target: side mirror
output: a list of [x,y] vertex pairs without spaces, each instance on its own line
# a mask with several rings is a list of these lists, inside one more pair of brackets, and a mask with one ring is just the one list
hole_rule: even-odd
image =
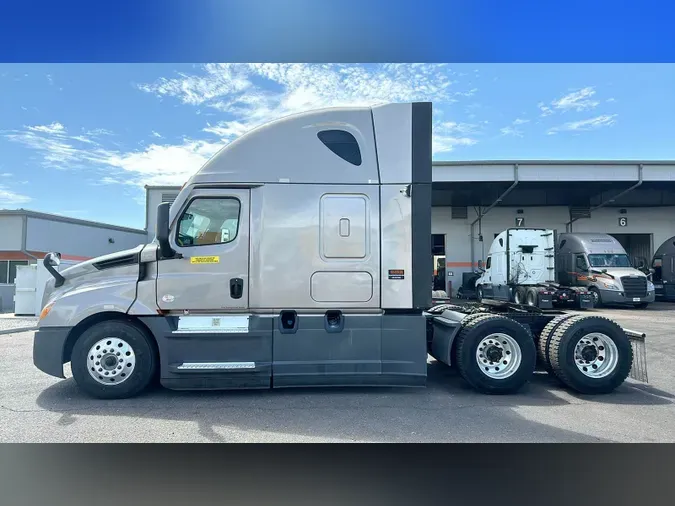
[[479,270],[483,270],[483,262],[482,260],[478,260],[477,265],[477,266]]
[[653,268],[649,268],[649,272],[650,274],[654,274],[655,273],[655,269]]
[[55,287],[57,288],[63,285],[66,279],[53,267],[60,265],[61,256],[60,253],[55,253],[51,252],[44,256],[43,263],[44,266],[50,274],[54,277],[55,281]]
[[161,256],[164,258],[173,258],[176,254],[175,250],[171,247],[169,240],[169,219],[170,203],[166,202],[158,205],[157,211],[156,234],[160,249]]

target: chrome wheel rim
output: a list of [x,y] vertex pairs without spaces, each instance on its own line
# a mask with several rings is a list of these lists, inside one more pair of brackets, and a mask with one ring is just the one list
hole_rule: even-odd
[[492,379],[505,379],[512,376],[518,369],[522,360],[522,352],[520,347],[516,340],[508,334],[500,333],[493,333],[483,338],[479,343],[476,352],[476,360],[480,370],[487,376]]
[[599,294],[595,290],[591,290],[590,292],[592,296],[593,301],[593,305],[597,305],[599,301]]
[[604,334],[595,332],[588,334],[582,337],[575,346],[574,355],[575,364],[581,373],[590,378],[596,379],[605,377],[612,373],[616,368],[618,363],[619,354],[617,346],[611,338]]
[[514,295],[514,302],[517,304],[522,304],[521,296],[519,291],[516,291]]
[[100,384],[109,385],[113,385],[122,383],[128,379],[135,369],[136,359],[133,349],[127,342],[121,339],[112,337],[108,337],[101,340],[94,344],[90,349],[87,356],[87,369],[91,377]]

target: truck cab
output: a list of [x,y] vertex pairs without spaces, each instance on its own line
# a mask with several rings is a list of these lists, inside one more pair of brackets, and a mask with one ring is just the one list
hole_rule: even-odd
[[655,295],[657,299],[669,301],[675,300],[675,237],[671,237],[664,242],[656,251],[652,260],[651,267],[653,271],[653,281],[655,288]]
[[524,303],[529,293],[535,304],[540,295],[536,287],[544,286],[553,281],[554,269],[553,247],[554,241],[554,231],[545,229],[529,229],[513,228],[504,231],[497,235],[490,246],[481,276],[476,283],[479,291],[479,298],[493,299],[519,303]]
[[594,306],[598,307],[604,304],[630,305],[643,308],[655,300],[655,287],[644,272],[634,268],[627,253],[617,239],[608,234],[590,233],[560,233],[557,255],[558,274],[560,281],[570,285],[587,287],[593,297]]
[[426,324],[421,312],[432,304],[428,277],[431,255],[431,103],[410,103],[365,107],[325,109],[282,118],[247,133],[222,149],[188,180],[171,206],[163,204],[158,207],[156,238],[152,243],[78,264],[60,272],[55,271],[56,254],[44,259],[55,273],[45,289],[44,305],[34,343],[34,362],[40,370],[63,378],[63,364],[70,361],[75,379],[96,397],[133,395],[154,373],[165,387],[178,389],[358,385],[425,385],[426,376]]

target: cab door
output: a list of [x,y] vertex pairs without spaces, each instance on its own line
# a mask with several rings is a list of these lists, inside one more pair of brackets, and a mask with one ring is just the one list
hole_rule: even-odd
[[249,221],[250,189],[200,189],[193,192],[177,214],[177,218],[171,229],[170,241],[177,254],[174,258],[158,261],[157,292],[157,304],[161,310],[198,310],[215,312],[223,310],[247,310],[249,303]]

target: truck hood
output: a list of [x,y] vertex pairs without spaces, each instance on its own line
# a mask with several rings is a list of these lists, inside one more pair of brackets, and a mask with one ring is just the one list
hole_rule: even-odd
[[[632,268],[621,268],[616,267],[612,268],[606,268],[607,274],[617,279],[625,276],[646,277],[644,273],[636,269]],[[599,273],[604,269],[600,268],[593,268],[592,274],[597,277],[602,278],[602,274]]]
[[108,277],[112,278],[123,273],[128,275],[130,267],[137,272],[141,254],[146,245],[140,245],[134,248],[97,257],[71,266],[59,272],[65,279],[63,285],[57,288],[53,277],[47,281],[42,302],[43,307],[50,301],[86,283],[97,281]]

